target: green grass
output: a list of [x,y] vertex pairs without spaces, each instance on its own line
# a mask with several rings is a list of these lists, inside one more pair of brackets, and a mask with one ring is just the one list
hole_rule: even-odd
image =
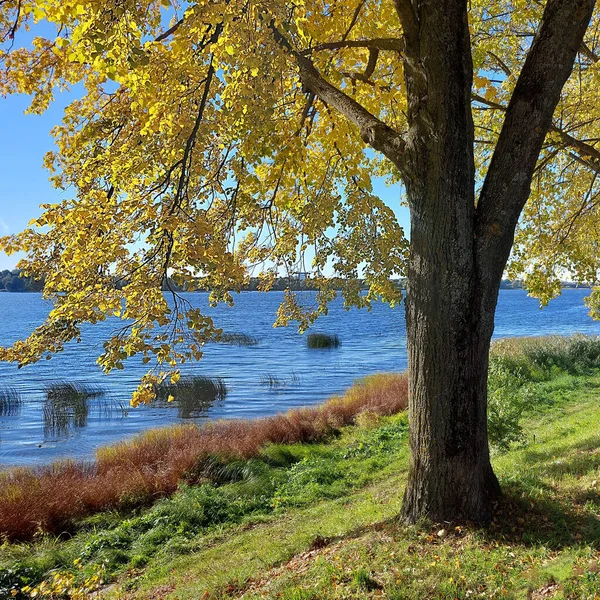
[[596,598],[600,583],[600,452],[599,378],[581,379],[567,402],[558,385],[546,386],[543,409],[525,421],[528,444],[495,456],[494,463],[506,494],[489,529],[450,524],[405,527],[397,521],[406,470],[407,452],[392,455],[392,461],[364,487],[356,486],[337,498],[307,502],[298,495],[287,510],[204,538],[191,552],[167,560],[150,562],[144,572],[129,574],[114,591],[115,598],[126,594],[138,598],[276,598],[355,599],[384,597],[389,599],[522,598]]
[[101,570],[106,581],[115,583],[105,590],[105,597],[203,599],[258,598],[309,599],[386,598],[393,599],[542,598],[597,599],[600,586],[600,382],[593,358],[595,339],[586,344],[551,339],[551,352],[536,340],[525,343],[506,341],[493,357],[490,384],[492,410],[496,410],[497,441],[492,459],[505,494],[491,526],[486,529],[455,523],[406,527],[397,520],[408,466],[406,414],[382,418],[367,412],[324,444],[268,445],[259,456],[247,461],[214,461],[210,484],[181,488],[175,495],[146,509],[125,513],[105,512],[79,522],[71,538],[45,536],[29,544],[5,544],[0,550],[0,590],[35,582],[56,572],[70,572],[81,582]]
[[[400,455],[406,456],[407,419],[405,413],[392,417],[377,419],[378,426],[350,427],[344,429],[339,437],[326,444],[269,445],[258,458],[245,461],[215,461],[211,466],[211,481],[223,481],[222,486],[211,483],[181,488],[174,496],[160,501],[150,509],[131,513],[104,512],[79,522],[76,535],[67,540],[48,535],[32,544],[5,544],[0,555],[0,569],[12,570],[11,577],[5,576],[4,589],[36,583],[54,569],[65,569],[83,578],[92,574],[98,565],[103,565],[109,578],[146,566],[152,562],[159,563],[175,555],[186,554],[203,548],[207,539],[221,535],[236,526],[242,526],[281,514],[293,507],[309,506],[320,500],[339,498],[367,485],[375,479],[390,476],[395,469],[390,468]],[[75,559],[81,559],[82,569],[74,565]]]

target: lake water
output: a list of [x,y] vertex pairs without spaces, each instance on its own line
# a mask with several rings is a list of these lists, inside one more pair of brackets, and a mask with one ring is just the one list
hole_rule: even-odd
[[[318,403],[350,386],[357,378],[375,372],[405,370],[407,362],[404,310],[377,303],[371,312],[344,309],[340,300],[333,302],[328,315],[320,318],[313,330],[337,334],[342,342],[341,348],[329,350],[311,350],[294,327],[272,328],[282,294],[277,292],[263,293],[248,292],[237,295],[235,307],[208,308],[207,293],[186,294],[187,299],[213,316],[216,325],[229,332],[244,333],[259,339],[258,345],[245,347],[216,344],[206,345],[203,360],[185,367],[188,373],[222,378],[227,387],[227,395],[193,416],[194,420],[264,416],[296,406]],[[90,458],[96,448],[129,437],[145,429],[182,421],[176,405],[150,406],[128,409],[129,398],[145,368],[140,362],[128,361],[125,371],[116,371],[105,377],[94,362],[102,350],[102,342],[116,325],[114,321],[85,328],[82,343],[69,345],[63,353],[21,369],[12,364],[0,363],[0,391],[11,388],[21,401],[0,411],[0,466],[44,464],[63,457]],[[521,290],[501,290],[494,337],[581,333],[600,334],[600,324],[589,317],[583,300],[590,290],[569,289],[541,311],[537,302]],[[25,336],[45,318],[50,306],[37,294],[2,293],[0,297],[0,342],[5,345]],[[48,414],[47,386],[58,381],[99,388],[104,392],[78,408],[70,421],[59,426]],[[308,304],[314,296],[310,291],[299,294]],[[265,382],[270,376],[277,377],[279,385],[271,386]]]

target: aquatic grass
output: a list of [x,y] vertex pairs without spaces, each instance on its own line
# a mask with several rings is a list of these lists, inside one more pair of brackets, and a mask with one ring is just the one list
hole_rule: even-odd
[[280,377],[277,375],[270,373],[264,374],[261,378],[261,384],[273,391],[276,391],[287,387],[291,385],[299,384],[301,380],[300,376],[293,371],[288,377]]
[[279,389],[285,385],[284,381],[281,378],[274,374],[269,373],[265,374],[261,377],[261,385],[262,385],[271,389]]
[[339,337],[335,334],[314,333],[309,333],[306,338],[308,347],[314,349],[338,348],[341,344]]
[[22,402],[20,394],[10,387],[9,389],[0,390],[0,417],[5,417],[18,416],[20,413]]
[[44,433],[45,438],[51,438],[65,436],[71,429],[86,427],[89,414],[89,399],[98,398],[106,394],[103,390],[84,385],[65,382],[59,382],[48,385],[45,389],[45,399],[43,409]]
[[227,332],[221,334],[215,341],[219,343],[242,346],[251,346],[258,345],[259,341],[258,338],[249,335],[244,333],[232,332]]
[[176,383],[165,382],[155,387],[157,402],[165,406],[172,396],[172,404],[178,408],[178,416],[184,419],[196,417],[205,412],[218,400],[223,400],[227,394],[227,386],[221,378],[213,378],[195,375],[183,377]]
[[[406,408],[408,392],[407,380],[404,375],[369,377],[341,396],[335,397],[322,405],[292,410],[275,416],[252,420],[233,420],[212,422],[199,426],[188,424],[147,431],[130,441],[99,449],[94,462],[62,462],[37,468],[14,469],[0,473],[0,536],[13,540],[26,540],[41,532],[62,532],[72,528],[74,520],[103,510],[148,505],[160,498],[174,493],[181,483],[212,481],[215,477],[215,464],[249,459],[258,456],[268,444],[314,443],[332,437],[341,427],[353,423],[359,414],[366,411],[384,416],[394,414]],[[391,389],[378,389],[381,385]]]

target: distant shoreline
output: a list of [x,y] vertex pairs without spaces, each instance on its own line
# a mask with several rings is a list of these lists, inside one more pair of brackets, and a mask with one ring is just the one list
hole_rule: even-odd
[[[44,281],[22,276],[19,269],[0,271],[0,292],[18,293],[22,292],[31,293],[42,292],[44,285]],[[318,291],[318,288],[313,285],[308,273],[294,273],[294,276],[286,277],[277,277],[272,283],[271,291],[284,291],[290,289],[294,291]],[[240,291],[246,292],[251,291],[259,291],[262,281],[257,277],[251,277],[248,282]],[[163,287],[164,291],[174,290],[178,292],[206,292],[211,291],[206,289],[194,289],[188,290],[170,281],[168,286]],[[520,280],[512,281],[503,278],[500,285],[500,289],[524,289]],[[576,282],[562,281],[560,289],[574,289],[579,288],[590,289],[594,286],[574,283]],[[394,286],[402,290],[406,290],[406,279],[399,278],[391,280]],[[358,279],[361,290],[367,290],[369,286],[364,280]],[[340,279],[336,279],[334,283],[336,291],[341,291]],[[122,281],[121,286],[127,283]]]
[[[4,293],[11,294],[41,294],[42,290],[30,290],[24,289],[14,290],[0,289],[0,294]],[[590,290],[595,286],[587,285],[579,285],[567,283],[561,286],[561,290],[578,289]],[[501,285],[500,290],[522,290],[526,291],[526,288],[520,286],[510,285]],[[203,289],[199,289],[195,290],[178,290],[178,293],[207,293],[211,290]],[[292,285],[292,291],[318,291],[318,288],[308,287],[299,287],[295,288]],[[249,288],[240,290],[240,292],[259,292],[264,293],[264,291]],[[267,293],[272,292],[281,292],[288,288],[279,288],[275,289],[267,290]],[[339,288],[334,288],[338,291],[342,290]],[[404,290],[407,289],[403,287],[400,289]]]

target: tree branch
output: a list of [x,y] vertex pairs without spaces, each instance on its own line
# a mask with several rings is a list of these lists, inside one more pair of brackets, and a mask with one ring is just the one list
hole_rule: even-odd
[[316,52],[327,50],[336,50],[344,48],[367,48],[373,50],[385,50],[394,51],[400,53],[404,52],[405,45],[402,39],[395,38],[376,38],[367,40],[342,40],[330,42],[326,42],[300,52],[301,56],[306,56]]
[[315,67],[311,60],[294,49],[286,38],[277,28],[272,21],[270,25],[276,43],[293,57],[299,70],[300,80],[307,90],[313,93],[324,103],[333,107],[358,127],[363,141],[382,153],[388,158],[402,171],[404,167],[404,159],[405,143],[402,136],[367,110],[363,106],[327,81]]
[[375,49],[371,49],[369,55],[368,63],[363,74],[362,75],[365,80],[368,80],[372,75],[376,67],[377,62],[379,54],[379,50]]
[[185,21],[182,19],[178,20],[173,26],[155,38],[154,42],[159,42],[164,40],[171,36],[183,23]]
[[394,5],[404,32],[404,34],[408,42],[412,44],[418,40],[419,32],[419,23],[417,15],[411,2],[411,0],[394,0]]
[[584,43],[582,43],[580,50],[581,54],[587,58],[594,63],[600,61],[600,56],[597,54]]
[[[596,148],[592,145],[578,139],[563,130],[553,123],[547,130],[557,133],[561,139],[565,147],[569,147],[575,149],[578,153],[576,156],[585,160],[585,157],[592,158],[599,163],[587,161],[584,163],[594,171],[600,172],[600,150]],[[498,110],[506,111],[508,107],[493,101],[491,101],[477,94],[472,94],[472,98],[477,102]]]
[[500,278],[512,246],[516,226],[521,212],[529,196],[531,181],[545,137],[552,124],[552,117],[564,85],[571,73],[578,50],[581,46],[595,5],[595,0],[548,0],[543,14],[538,33],[534,38],[507,109],[503,126],[482,189],[477,208],[476,243],[482,278]]

